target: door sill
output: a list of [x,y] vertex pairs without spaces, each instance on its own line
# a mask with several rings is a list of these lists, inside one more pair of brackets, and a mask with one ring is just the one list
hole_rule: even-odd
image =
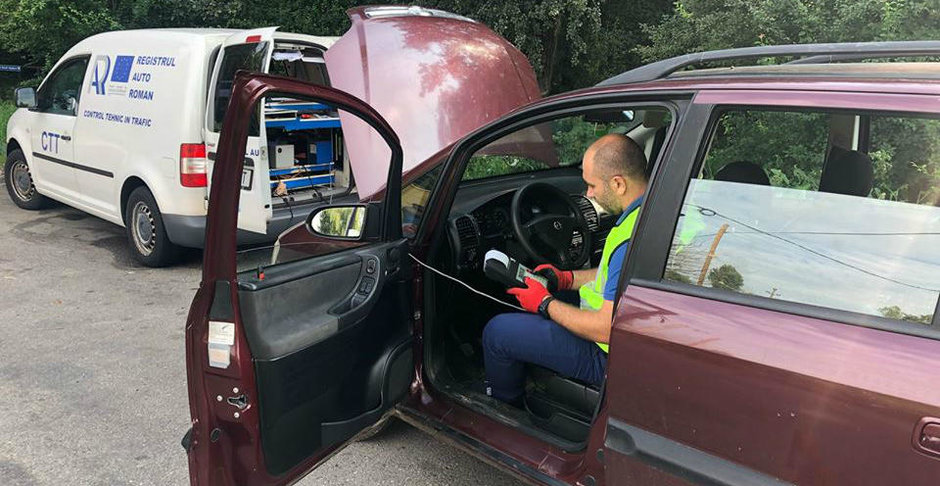
[[443,442],[455,447],[527,483],[538,483],[553,486],[566,486],[568,483],[548,475],[462,432],[456,430],[414,409],[404,406],[395,407],[394,415],[405,422]]

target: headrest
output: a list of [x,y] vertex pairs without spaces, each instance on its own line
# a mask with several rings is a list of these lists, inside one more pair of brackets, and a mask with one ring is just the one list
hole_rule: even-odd
[[745,161],[736,161],[725,165],[715,174],[715,180],[730,182],[744,183],[769,186],[770,182],[768,177],[762,168],[753,162]]
[[873,165],[869,156],[859,151],[845,149],[834,145],[829,154],[828,160],[821,177],[819,191],[840,194],[864,197],[868,196],[873,186]]

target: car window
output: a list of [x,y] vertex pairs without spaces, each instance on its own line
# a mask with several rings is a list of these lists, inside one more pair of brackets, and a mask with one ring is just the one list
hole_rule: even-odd
[[82,84],[88,62],[88,57],[83,57],[68,61],[55,71],[43,85],[37,94],[37,111],[48,113],[75,116],[82,89]]
[[580,116],[566,117],[535,125],[519,130],[492,142],[472,156],[463,175],[462,180],[472,180],[581,164],[584,151],[595,140],[601,136],[616,131],[623,133],[636,124],[631,113],[630,117],[622,116],[622,120],[614,121],[600,121]]
[[[569,166],[579,165],[584,152],[591,143],[601,136],[610,133],[628,133],[646,146],[648,157],[661,147],[662,139],[655,134],[664,133],[671,122],[671,116],[667,110],[660,108],[644,108],[637,110],[608,110],[582,115],[565,117],[526,127],[499,138],[473,154],[462,177],[462,181],[474,180]],[[415,234],[432,190],[441,172],[440,164],[403,186],[402,203],[403,234],[410,237]]]
[[[230,46],[224,49],[213,98],[213,116],[212,131],[220,132],[231,95],[234,82],[235,73],[240,70],[245,70],[261,72],[264,70],[264,65],[268,42],[259,42],[258,43],[244,44]],[[249,123],[249,135],[256,136],[260,133],[258,120],[253,118]]]
[[689,183],[663,278],[684,283],[925,324],[930,324],[940,290],[940,120],[867,114],[738,110],[725,112],[717,119],[699,175]]

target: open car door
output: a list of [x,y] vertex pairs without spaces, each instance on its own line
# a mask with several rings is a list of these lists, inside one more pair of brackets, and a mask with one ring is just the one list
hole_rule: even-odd
[[[234,77],[237,71],[244,70],[262,73],[267,71],[274,45],[275,26],[238,32],[228,37],[222,44],[212,71],[205,126],[203,130],[207,156],[210,160],[208,169],[210,198],[214,163],[217,159],[217,151],[226,109],[233,93]],[[266,234],[268,221],[272,215],[269,183],[265,126],[262,119],[262,109],[256,109],[241,120],[251,120],[248,126],[248,139],[244,152],[245,161],[240,182],[241,191],[238,224],[239,229],[255,233]]]
[[[388,410],[405,396],[415,374],[412,347],[410,266],[405,263],[407,243],[401,236],[400,196],[402,153],[398,138],[382,117],[363,102],[338,90],[285,78],[243,72],[237,75],[219,143],[209,206],[202,281],[191,308],[186,327],[187,371],[192,427],[182,442],[188,453],[192,485],[280,485],[294,482],[348,442],[358,432],[378,422]],[[282,95],[330,105],[366,121],[389,146],[390,160],[386,191],[367,202],[347,207],[322,207],[312,212],[307,223],[313,235],[334,230],[333,246],[341,239],[350,249],[242,273],[236,271],[236,224],[245,149],[249,132],[249,116],[264,96]]]

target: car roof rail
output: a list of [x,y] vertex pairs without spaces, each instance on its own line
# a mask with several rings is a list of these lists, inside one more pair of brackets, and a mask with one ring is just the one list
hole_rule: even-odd
[[705,63],[771,57],[797,57],[801,58],[786,64],[807,63],[825,63],[843,60],[859,60],[898,57],[940,56],[940,41],[893,41],[887,42],[831,43],[777,45],[727,49],[687,54],[651,63],[617,75],[600,82],[598,86],[643,82],[662,79],[684,68]]

